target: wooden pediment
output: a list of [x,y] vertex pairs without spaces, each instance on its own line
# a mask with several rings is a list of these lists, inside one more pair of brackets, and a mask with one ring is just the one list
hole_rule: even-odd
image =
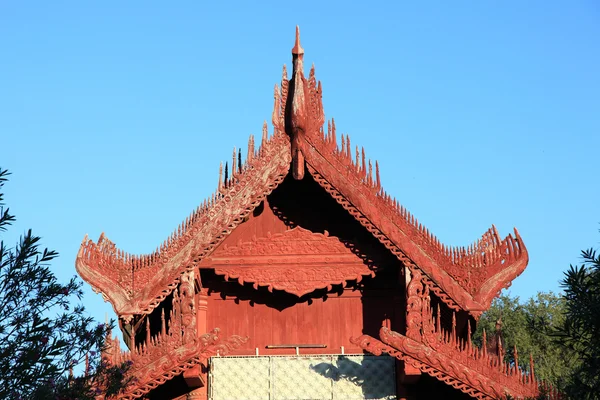
[[235,246],[223,245],[200,264],[200,268],[214,268],[216,274],[225,276],[226,279],[237,279],[239,283],[252,282],[255,288],[266,286],[269,291],[276,289],[300,296],[310,293],[317,289],[330,288],[335,284],[342,284],[349,280],[362,280],[363,276],[374,276],[374,272],[356,255],[336,237],[330,236],[327,231],[322,234],[309,231],[299,226],[284,232],[253,239],[246,242],[240,242]]

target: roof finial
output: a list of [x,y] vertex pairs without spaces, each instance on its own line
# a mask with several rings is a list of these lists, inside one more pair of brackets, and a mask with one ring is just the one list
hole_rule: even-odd
[[300,35],[299,26],[296,26],[296,33],[295,44],[292,50],[292,54],[297,55],[303,55],[304,53],[304,51],[300,43]]
[[305,134],[307,127],[307,113],[305,97],[307,96],[306,80],[303,73],[303,57],[304,51],[300,45],[299,28],[297,25],[296,30],[296,39],[295,44],[292,50],[293,60],[293,68],[291,84],[289,95],[287,102],[292,102],[286,120],[290,122],[286,130],[291,137],[291,149],[293,164],[292,176],[297,180],[303,179],[305,165],[303,143],[300,139],[300,136]]

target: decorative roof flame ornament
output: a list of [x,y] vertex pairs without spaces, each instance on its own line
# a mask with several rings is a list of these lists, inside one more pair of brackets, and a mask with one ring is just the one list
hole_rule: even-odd
[[288,102],[286,123],[287,131],[291,138],[292,172],[293,177],[297,180],[303,179],[305,170],[305,160],[303,142],[299,139],[306,134],[307,128],[306,123],[307,115],[305,95],[305,89],[307,83],[303,73],[303,59],[304,51],[300,44],[300,36],[299,27],[296,25],[296,33],[295,44],[292,50],[293,60],[293,69],[289,95],[292,101]]

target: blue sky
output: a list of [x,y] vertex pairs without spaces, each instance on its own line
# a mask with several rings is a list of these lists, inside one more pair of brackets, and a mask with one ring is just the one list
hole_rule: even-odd
[[[14,173],[5,189],[6,201],[19,220],[4,238],[12,240],[30,226],[43,240],[43,244],[62,254],[52,267],[62,281],[75,274],[74,259],[83,236],[88,232],[95,241],[103,230],[121,249],[138,254],[152,251],[216,187],[219,162],[229,160],[233,146],[246,148],[248,134],[260,134],[263,119],[270,121],[274,84],[280,81],[282,64],[290,66],[295,26],[300,25],[307,69],[312,62],[323,85],[326,117],[335,117],[338,133],[349,133],[353,144],[364,145],[370,158],[379,160],[383,186],[447,245],[468,245],[495,223],[503,237],[517,226],[530,252],[530,266],[511,286],[510,293],[527,298],[538,291],[559,290],[558,282],[569,264],[579,262],[579,250],[599,244],[600,219],[598,150],[600,146],[600,7],[596,1],[458,2],[239,2],[97,2],[4,2],[0,3],[0,166]],[[88,289],[84,300],[91,313],[101,321],[110,307]]]

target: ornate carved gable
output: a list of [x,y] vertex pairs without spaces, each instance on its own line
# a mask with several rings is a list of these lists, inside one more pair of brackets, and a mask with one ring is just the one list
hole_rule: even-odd
[[[379,176],[379,167],[366,159],[364,150],[353,153],[349,137],[342,135],[339,146],[334,121],[329,122],[327,132],[323,129],[324,119],[321,84],[316,80],[314,66],[306,79],[303,69],[303,52],[298,33],[293,51],[293,72],[289,81],[285,67],[280,87],[275,87],[275,101],[272,117],[274,132],[270,139],[264,125],[262,145],[257,152],[254,148],[254,138],[250,137],[246,163],[241,163],[241,155],[234,151],[229,175],[226,165],[224,178],[221,170],[217,192],[187,219],[164,244],[150,255],[134,256],[119,250],[103,235],[96,244],[85,239],[77,256],[76,267],[81,276],[110,301],[119,315],[145,314],[150,312],[177,286],[182,273],[198,266],[289,173],[296,179],[304,179],[305,169],[328,193],[394,255],[409,267],[422,269],[427,286],[452,308],[465,310],[476,316],[489,307],[493,297],[523,271],[528,261],[527,251],[517,231],[501,240],[494,227],[469,247],[452,247],[444,245],[383,189]],[[275,286],[256,274],[250,279],[252,267],[246,266],[247,279],[260,285]],[[336,269],[329,281],[345,280]],[[288,284],[288,289],[302,294],[308,287],[293,289]],[[239,278],[231,270],[229,276]]]
[[282,233],[271,235],[245,242],[240,242],[235,246],[223,245],[200,264],[200,268],[214,268],[217,275],[224,275],[226,279],[237,279],[239,283],[252,282],[254,287],[265,286],[271,291],[276,289],[300,296],[322,288],[331,289],[331,285],[342,284],[349,280],[362,280],[363,276],[374,276],[374,272],[336,237],[329,236],[326,230],[324,234],[314,233],[299,226]]
[[242,165],[236,164],[237,158],[234,153],[231,175],[225,174],[225,178],[220,174],[219,185],[215,194],[196,209],[154,253],[143,255],[133,255],[119,250],[103,233],[96,244],[85,236],[76,259],[76,268],[81,277],[89,283],[96,292],[102,293],[104,299],[110,301],[117,314],[126,320],[135,314],[147,314],[159,305],[177,286],[183,273],[194,269],[199,261],[212,252],[283,180],[288,173],[290,164],[289,139],[284,133],[276,131],[270,138],[264,124],[261,148],[255,151],[253,136],[249,143],[247,161]]

